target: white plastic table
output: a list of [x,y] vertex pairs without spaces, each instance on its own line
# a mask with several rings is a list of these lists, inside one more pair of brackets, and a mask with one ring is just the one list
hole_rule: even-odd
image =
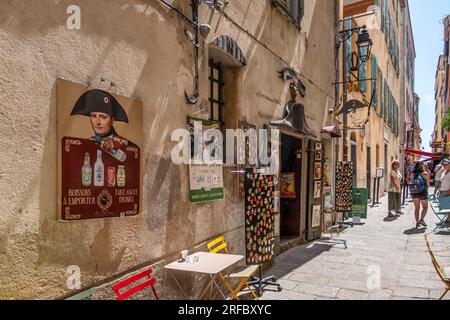
[[245,256],[228,254],[215,254],[204,252],[198,252],[191,255],[191,256],[198,257],[198,262],[194,263],[180,262],[176,261],[165,266],[164,268],[167,269],[179,287],[184,292],[183,288],[171,271],[180,271],[185,272],[205,274],[209,275],[210,280],[200,296],[200,298],[205,296],[209,287],[210,291],[210,299],[212,296],[212,289],[214,285],[217,288],[223,297],[226,298],[215,279],[219,276],[219,274],[232,267],[244,259]]

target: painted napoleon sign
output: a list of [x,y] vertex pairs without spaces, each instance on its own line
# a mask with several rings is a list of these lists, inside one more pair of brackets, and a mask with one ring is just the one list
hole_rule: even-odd
[[63,80],[58,80],[57,85],[58,120],[58,216],[61,221],[67,221],[134,216],[139,214],[141,198],[141,157],[143,104],[125,97],[115,96],[103,90],[90,90],[82,85]]

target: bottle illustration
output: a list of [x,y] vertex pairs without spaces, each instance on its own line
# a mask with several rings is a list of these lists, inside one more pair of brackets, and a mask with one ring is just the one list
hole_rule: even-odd
[[125,166],[120,166],[118,167],[117,176],[117,186],[120,187],[125,187],[126,181],[126,179]]
[[104,165],[102,159],[102,152],[101,150],[97,150],[97,160],[94,167],[94,186],[100,187],[104,187],[105,173]]
[[92,185],[92,168],[90,162],[90,154],[86,152],[85,155],[83,168],[82,166],[82,185],[87,187]]
[[107,152],[116,159],[120,162],[125,162],[127,159],[125,152],[120,149],[112,149],[108,151],[104,148],[105,143],[100,135],[96,135],[96,141],[100,144],[101,148]]

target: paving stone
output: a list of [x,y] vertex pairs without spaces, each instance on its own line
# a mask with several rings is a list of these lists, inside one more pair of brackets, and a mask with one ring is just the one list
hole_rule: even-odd
[[293,273],[289,278],[289,280],[297,282],[304,282],[312,284],[318,284],[327,285],[332,279],[332,277],[314,274],[300,273]]
[[[346,228],[336,240],[347,242],[347,249],[342,245],[335,245],[325,239],[294,248],[275,258],[271,269],[265,273],[269,274],[278,273],[286,289],[279,293],[270,292],[264,295],[264,299],[333,299],[406,300],[410,299],[417,300],[437,299],[445,290],[432,265],[424,238],[424,233],[415,234],[415,224],[412,204],[408,202],[404,209],[405,215],[390,223],[384,221],[387,210],[387,196],[379,207],[369,209],[369,218],[364,225]],[[442,265],[450,267],[450,236],[439,234],[430,234],[429,238],[436,256]],[[380,268],[380,290],[369,290],[368,283],[369,278],[375,275],[370,267]],[[429,215],[427,221],[431,227],[435,222],[435,216]]]
[[337,294],[337,299],[342,300],[367,300],[370,298],[369,297],[368,293],[359,291],[344,289],[340,289]]
[[[444,294],[445,290],[445,286],[446,285],[442,284],[442,289],[439,290],[437,289],[430,290],[430,297],[435,300],[440,299],[440,297]],[[450,291],[442,300],[450,301]]]
[[283,290],[280,292],[265,292],[261,300],[314,300],[318,298],[312,294],[308,294],[296,291],[288,290]]
[[344,279],[333,279],[329,284],[329,285],[341,288],[359,291],[368,292],[369,290],[367,283],[367,279],[366,281],[360,281]]
[[327,297],[334,298],[339,290],[339,288],[324,285],[312,284],[302,282],[298,283],[298,284],[294,290],[298,292],[300,292],[310,294],[317,296]]
[[286,280],[282,279],[284,280],[278,280],[278,283],[282,285],[283,290],[293,290],[298,284],[298,282],[294,281]]
[[390,299],[392,296],[392,292],[391,290],[387,290],[379,289],[380,290],[375,290],[369,291],[368,296],[369,298],[367,299],[372,300],[390,300]]
[[416,298],[423,298],[427,299],[430,298],[429,291],[428,289],[418,288],[406,287],[402,286],[404,287],[395,287],[391,290],[393,290],[393,296],[407,297]]

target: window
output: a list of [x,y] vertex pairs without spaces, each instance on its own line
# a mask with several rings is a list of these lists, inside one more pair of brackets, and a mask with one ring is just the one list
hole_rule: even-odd
[[277,7],[278,7],[293,20],[296,24],[300,25],[302,19],[304,14],[304,0],[271,0],[271,3]]
[[215,121],[223,122],[223,118],[222,109],[225,104],[223,100],[223,89],[224,85],[223,78],[223,67],[221,63],[217,63],[212,59],[209,60],[210,74],[209,78],[210,82],[210,100],[209,98],[210,106],[210,120]]

